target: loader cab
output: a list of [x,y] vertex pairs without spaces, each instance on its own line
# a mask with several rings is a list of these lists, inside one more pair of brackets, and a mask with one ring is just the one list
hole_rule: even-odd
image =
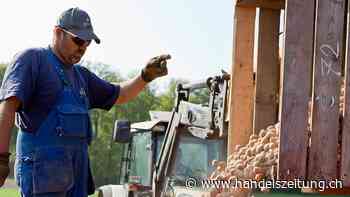
[[[151,189],[152,183],[152,178],[156,163],[159,158],[161,147],[165,137],[166,130],[169,122],[165,120],[152,120],[154,121],[149,121],[131,124],[130,133],[131,134],[129,142],[124,144],[124,152],[122,160],[121,179],[120,184],[128,184],[136,187],[143,188],[141,190]],[[191,134],[186,126],[179,126],[178,129],[180,133],[175,141],[175,145],[173,151],[173,157],[171,157],[170,168],[170,175],[176,186],[177,185],[183,185],[188,178],[195,178],[198,180],[204,179],[214,170],[211,164],[212,160],[226,160],[226,150],[227,145],[226,138],[214,139],[202,139]]]
[[[115,130],[113,136],[113,140],[117,143],[122,143],[123,149],[123,154],[121,160],[122,163],[120,171],[120,181],[119,185],[106,185],[98,188],[98,197],[111,197],[116,194],[122,197],[134,197],[138,196],[147,197],[152,197],[152,178],[155,168],[156,163],[159,158],[161,147],[164,140],[166,131],[168,124],[168,120],[154,120],[131,124],[127,121],[117,121],[115,125]],[[172,179],[175,185],[184,185],[186,178],[193,177],[197,179],[201,179],[207,176],[213,170],[210,164],[211,160],[224,160],[226,155],[226,141],[219,139],[203,139],[193,136],[186,127],[179,127],[180,134],[175,144],[174,155],[171,160],[170,170]]]
[[169,175],[172,180],[174,185],[185,186],[186,179],[193,178],[197,180],[202,180],[207,178],[209,174],[215,170],[211,164],[213,160],[226,160],[226,141],[224,138],[218,139],[202,139],[194,136],[189,133],[186,127],[179,129],[182,131],[175,143],[173,153],[174,156],[171,159],[170,166]]
[[159,152],[160,147],[164,139],[165,132],[168,122],[160,120],[153,121],[149,121],[137,123],[132,124],[130,130],[131,134],[130,141],[127,143],[123,144],[124,148],[123,149],[124,151],[122,159],[121,171],[121,175],[120,184],[130,184],[141,185],[147,187],[151,187],[152,181],[152,175],[156,159]]

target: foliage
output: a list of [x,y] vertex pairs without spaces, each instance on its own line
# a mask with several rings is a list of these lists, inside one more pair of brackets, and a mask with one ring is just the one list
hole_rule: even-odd
[[0,63],[0,82],[1,84],[6,70],[7,64]]

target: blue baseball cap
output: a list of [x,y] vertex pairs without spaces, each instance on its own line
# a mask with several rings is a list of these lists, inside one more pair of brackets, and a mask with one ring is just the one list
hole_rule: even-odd
[[77,7],[75,8],[71,8],[63,12],[59,17],[57,21],[57,26],[86,41],[90,40],[94,40],[98,45],[100,42],[100,40],[94,32],[93,29],[89,15],[84,11]]

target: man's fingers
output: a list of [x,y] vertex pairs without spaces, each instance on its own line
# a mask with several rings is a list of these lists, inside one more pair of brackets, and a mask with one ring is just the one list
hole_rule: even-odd
[[157,56],[157,60],[160,62],[166,60],[171,59],[171,56],[168,54],[162,54],[164,55]]
[[162,60],[160,63],[160,67],[162,68],[166,67],[167,63],[166,60]]
[[164,54],[162,55],[151,58],[152,59],[148,62],[151,64],[155,63],[159,63],[163,61],[165,61],[172,58],[171,57],[169,54]]
[[171,59],[171,55],[169,54],[164,54],[160,56],[161,61],[162,60],[166,60]]

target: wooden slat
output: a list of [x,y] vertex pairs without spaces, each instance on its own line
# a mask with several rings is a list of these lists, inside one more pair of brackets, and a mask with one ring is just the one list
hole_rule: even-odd
[[316,12],[316,19],[315,44],[314,81],[313,112],[311,140],[311,144],[309,156],[308,177],[311,180],[334,180],[337,176],[337,149],[339,130],[339,99],[341,76],[342,55],[343,47],[344,25],[345,0],[323,0],[317,1]]
[[279,79],[279,60],[278,56],[279,34],[280,10],[277,10],[261,8],[259,13],[259,26],[257,62],[256,79],[255,102],[254,125],[254,132],[257,133],[262,129],[277,122],[277,115],[278,107],[277,102],[277,97],[279,85],[278,83]]
[[259,7],[263,8],[276,9],[281,10],[279,9],[284,9],[285,5],[285,0],[235,0],[235,4],[240,7]]
[[235,7],[233,45],[233,60],[231,77],[230,98],[230,102],[229,106],[230,110],[230,117],[228,139],[228,154],[232,153],[236,145],[241,144],[246,144],[252,131],[253,99],[254,90],[253,81],[253,57],[254,35],[256,8],[249,8]]
[[[350,187],[350,110],[350,87],[350,74],[350,41],[349,43],[350,35],[350,18],[348,14],[347,19],[347,39],[346,44],[347,44],[346,48],[347,48],[345,59],[346,57],[345,72],[345,100],[343,124],[342,137],[342,144],[341,165],[340,176],[345,186]],[[350,3],[348,3],[348,11],[350,8]]]
[[296,178],[306,178],[306,172],[307,142],[308,142],[307,127],[308,114],[307,112],[310,95],[313,48],[314,5],[314,0],[301,1],[299,0],[287,0],[286,9],[284,51],[282,55],[283,63],[282,70],[283,80],[282,84],[280,118],[281,123],[280,140],[280,147],[278,173],[278,179],[289,180]]

